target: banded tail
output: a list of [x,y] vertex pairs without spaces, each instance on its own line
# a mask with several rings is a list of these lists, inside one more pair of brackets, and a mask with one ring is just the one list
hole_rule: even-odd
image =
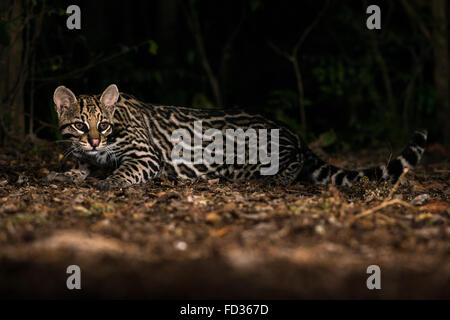
[[352,186],[353,183],[361,179],[361,177],[366,176],[371,180],[378,181],[387,181],[396,182],[405,168],[414,168],[420,161],[425,149],[427,138],[427,130],[416,130],[409,143],[400,155],[390,161],[388,165],[383,165],[361,170],[347,170],[330,165],[317,157],[312,151],[307,148],[304,152],[305,156],[305,161],[301,173],[300,171],[299,179],[321,185],[332,184],[340,186]]

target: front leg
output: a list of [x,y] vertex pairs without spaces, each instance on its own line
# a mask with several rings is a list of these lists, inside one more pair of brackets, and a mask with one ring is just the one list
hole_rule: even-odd
[[97,187],[103,190],[107,190],[116,187],[127,187],[133,185],[133,184],[144,183],[159,176],[161,166],[159,160],[155,157],[149,157],[151,156],[137,159],[128,159],[123,161],[118,168],[113,171],[112,175],[103,180],[102,180],[97,183]]
[[61,182],[69,182],[78,184],[84,181],[90,173],[90,169],[88,164],[86,163],[80,163],[79,167],[75,169],[72,169],[66,172],[60,173],[51,171],[46,177],[47,181],[54,182],[52,181]]

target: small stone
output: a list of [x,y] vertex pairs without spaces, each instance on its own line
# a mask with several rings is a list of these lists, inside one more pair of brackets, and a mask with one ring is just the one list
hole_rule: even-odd
[[50,171],[46,168],[41,168],[38,172],[38,176],[40,177],[44,177],[49,175],[50,173]]
[[205,218],[206,221],[211,223],[215,223],[220,221],[221,219],[221,218],[217,213],[213,212],[209,213],[208,213]]
[[46,175],[46,179],[47,181],[51,181],[55,180],[55,179],[58,174],[57,172],[52,171],[50,172]]
[[27,182],[28,179],[22,175],[19,175],[19,176],[16,182],[17,184],[21,185]]
[[234,203],[228,203],[224,205],[223,208],[224,211],[234,211],[236,208],[236,204]]
[[216,237],[221,237],[228,233],[229,229],[226,227],[216,230],[212,230],[210,231],[210,235]]
[[325,230],[324,226],[320,225],[316,225],[318,226],[315,226],[315,232],[320,235],[324,234],[325,232]]
[[82,206],[78,205],[77,205],[73,207],[73,210],[77,212],[83,213],[84,214],[88,214],[89,212],[90,211],[86,208]]
[[187,248],[187,243],[183,241],[177,241],[174,246],[175,246],[176,249],[181,251],[185,251]]
[[414,198],[411,202],[412,205],[422,205],[429,200],[430,197],[429,194],[422,194]]

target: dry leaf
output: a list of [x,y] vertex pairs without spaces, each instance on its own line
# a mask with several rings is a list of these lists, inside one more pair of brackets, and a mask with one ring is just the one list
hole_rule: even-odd
[[422,211],[426,211],[436,213],[449,213],[450,211],[450,204],[446,202],[436,201],[432,201],[427,204],[420,207],[421,212]]

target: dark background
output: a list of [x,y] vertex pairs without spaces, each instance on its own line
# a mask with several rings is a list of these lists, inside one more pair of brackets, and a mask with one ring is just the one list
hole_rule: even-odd
[[[397,146],[404,143],[408,134],[417,127],[429,128],[431,142],[448,147],[450,142],[448,124],[448,5],[445,0],[419,1],[270,1],[254,0],[232,1],[194,1],[168,0],[146,1],[14,1],[2,0],[0,6],[0,100],[0,143],[4,145],[33,141],[58,139],[52,99],[54,88],[64,84],[77,94],[100,94],[110,83],[116,83],[121,91],[135,95],[139,100],[160,104],[220,108],[240,108],[283,121],[302,135],[309,142],[315,142],[333,152],[371,146]],[[381,7],[381,30],[367,30],[366,25],[366,7],[375,3]],[[67,30],[65,9],[73,3],[81,7],[81,30]]]

